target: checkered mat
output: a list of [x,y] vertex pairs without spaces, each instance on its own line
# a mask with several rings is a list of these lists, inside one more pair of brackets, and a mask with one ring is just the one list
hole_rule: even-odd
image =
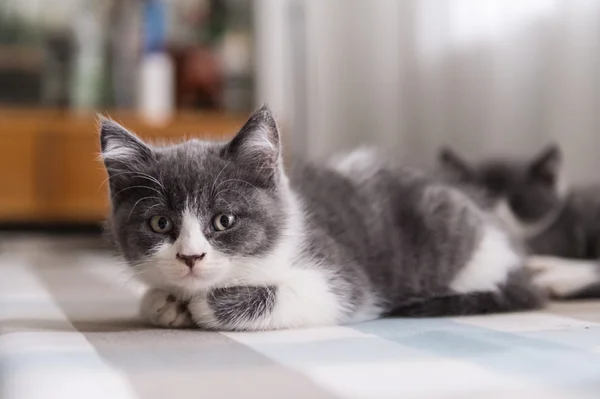
[[64,399],[197,398],[367,398],[600,398],[600,302],[576,302],[557,304],[542,312],[490,316],[436,319],[388,319],[349,326],[260,333],[219,333],[185,330],[162,330],[148,327],[135,315],[141,287],[124,278],[123,266],[104,253],[79,250],[59,250],[41,245],[30,245],[0,251],[0,397],[7,399],[58,398]]

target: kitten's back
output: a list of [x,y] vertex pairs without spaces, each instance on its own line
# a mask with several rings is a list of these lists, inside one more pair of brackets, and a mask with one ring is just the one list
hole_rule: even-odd
[[[342,160],[341,167],[320,168],[309,165],[298,165],[290,175],[292,186],[299,195],[306,212],[307,226],[307,241],[312,253],[318,253],[323,265],[336,269],[335,273],[355,286],[367,287],[377,295],[390,313],[395,308],[433,298],[450,297],[458,293],[487,291],[506,280],[508,275],[521,266],[519,256],[507,237],[470,198],[459,190],[420,172],[395,166],[381,157],[352,156],[359,164]],[[463,313],[466,309],[453,309],[454,313]],[[536,306],[533,294],[529,306]],[[354,294],[366,296],[367,292]]]

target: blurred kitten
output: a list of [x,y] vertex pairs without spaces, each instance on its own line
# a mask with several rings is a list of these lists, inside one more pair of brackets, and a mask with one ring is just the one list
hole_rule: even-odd
[[527,264],[537,272],[536,281],[557,297],[600,297],[600,263],[596,261],[600,256],[600,186],[584,187],[568,190],[561,176],[562,157],[558,146],[552,145],[530,159],[491,159],[472,165],[449,148],[444,148],[439,152],[438,164],[444,176],[465,189],[485,208],[496,214],[516,237],[524,241],[532,255]]

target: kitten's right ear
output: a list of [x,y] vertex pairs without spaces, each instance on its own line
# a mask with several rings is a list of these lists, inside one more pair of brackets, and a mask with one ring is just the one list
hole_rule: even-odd
[[439,152],[438,157],[438,162],[442,169],[442,171],[446,172],[462,180],[467,180],[471,178],[473,174],[473,172],[469,164],[460,156],[448,147],[442,147]]
[[153,159],[153,154],[152,149],[136,136],[116,122],[99,114],[98,119],[100,134],[101,156],[109,173],[114,170],[129,169],[135,166]]
[[227,144],[223,150],[223,156],[236,160],[244,165],[248,170],[252,170],[256,176],[261,178],[267,185],[277,183],[281,170],[280,136],[276,122],[268,106],[264,105],[253,113],[235,137]]
[[562,163],[562,155],[559,147],[555,143],[548,146],[536,156],[530,167],[531,172],[534,177],[544,180],[548,183],[553,184],[557,181]]

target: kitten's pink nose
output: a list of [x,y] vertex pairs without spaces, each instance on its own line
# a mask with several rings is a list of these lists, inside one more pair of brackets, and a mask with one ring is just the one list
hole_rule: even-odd
[[206,253],[190,255],[186,255],[178,253],[177,252],[176,258],[181,261],[185,263],[190,269],[194,266],[196,262],[203,259],[206,255]]

